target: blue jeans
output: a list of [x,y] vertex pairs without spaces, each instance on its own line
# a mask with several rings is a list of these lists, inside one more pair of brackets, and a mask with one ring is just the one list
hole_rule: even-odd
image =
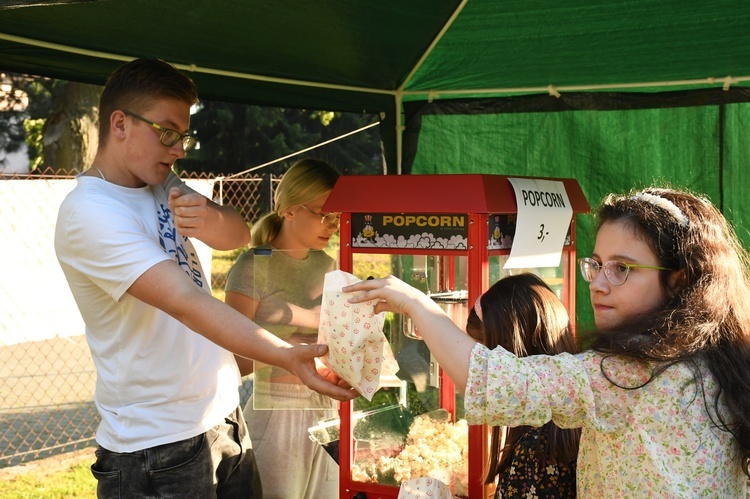
[[192,438],[130,453],[118,453],[109,451],[99,446],[96,452],[96,460],[90,469],[97,480],[97,497],[102,498],[247,498],[262,499],[260,479],[245,422],[239,407],[224,420],[225,421],[202,434]]

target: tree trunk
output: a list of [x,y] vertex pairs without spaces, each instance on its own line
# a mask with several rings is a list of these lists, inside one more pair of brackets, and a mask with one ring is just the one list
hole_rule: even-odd
[[103,87],[76,82],[66,82],[57,86],[53,98],[55,100],[54,109],[46,121],[43,132],[43,147],[44,167],[70,173],[83,171],[91,166],[98,144],[98,101]]

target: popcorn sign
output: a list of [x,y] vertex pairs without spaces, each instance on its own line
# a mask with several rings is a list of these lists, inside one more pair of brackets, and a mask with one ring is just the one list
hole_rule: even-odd
[[395,358],[383,333],[384,315],[374,313],[374,301],[352,304],[347,301],[355,293],[345,293],[340,290],[345,286],[359,282],[355,276],[339,270],[327,273],[325,277],[317,342],[328,345],[328,353],[321,359],[325,364],[369,401],[378,389],[382,374],[395,374],[398,368]]
[[573,210],[564,183],[559,181],[523,178],[507,178],[514,188],[517,205],[517,215],[516,230],[509,257],[503,269],[543,267],[556,267],[560,265],[562,251],[572,218]]

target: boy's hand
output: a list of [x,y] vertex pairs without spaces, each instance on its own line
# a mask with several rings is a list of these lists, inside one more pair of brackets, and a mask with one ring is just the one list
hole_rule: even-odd
[[169,207],[172,213],[176,230],[180,235],[188,237],[198,237],[204,228],[208,214],[207,198],[201,194],[195,193],[187,193],[176,187],[172,187],[169,192]]
[[291,349],[293,358],[289,370],[311,389],[319,393],[341,401],[347,401],[356,398],[359,393],[316,358],[324,355],[327,351],[327,346],[319,344],[296,345]]

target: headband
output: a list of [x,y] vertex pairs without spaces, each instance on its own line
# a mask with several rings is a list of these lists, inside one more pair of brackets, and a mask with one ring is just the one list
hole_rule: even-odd
[[476,313],[480,320],[480,321],[484,322],[483,321],[481,306],[480,302],[482,295],[480,294],[477,298],[475,302],[474,307]]
[[688,227],[689,221],[688,217],[671,201],[665,198],[645,192],[639,192],[630,198],[640,200],[661,208],[665,210],[676,219],[680,226],[684,227]]

